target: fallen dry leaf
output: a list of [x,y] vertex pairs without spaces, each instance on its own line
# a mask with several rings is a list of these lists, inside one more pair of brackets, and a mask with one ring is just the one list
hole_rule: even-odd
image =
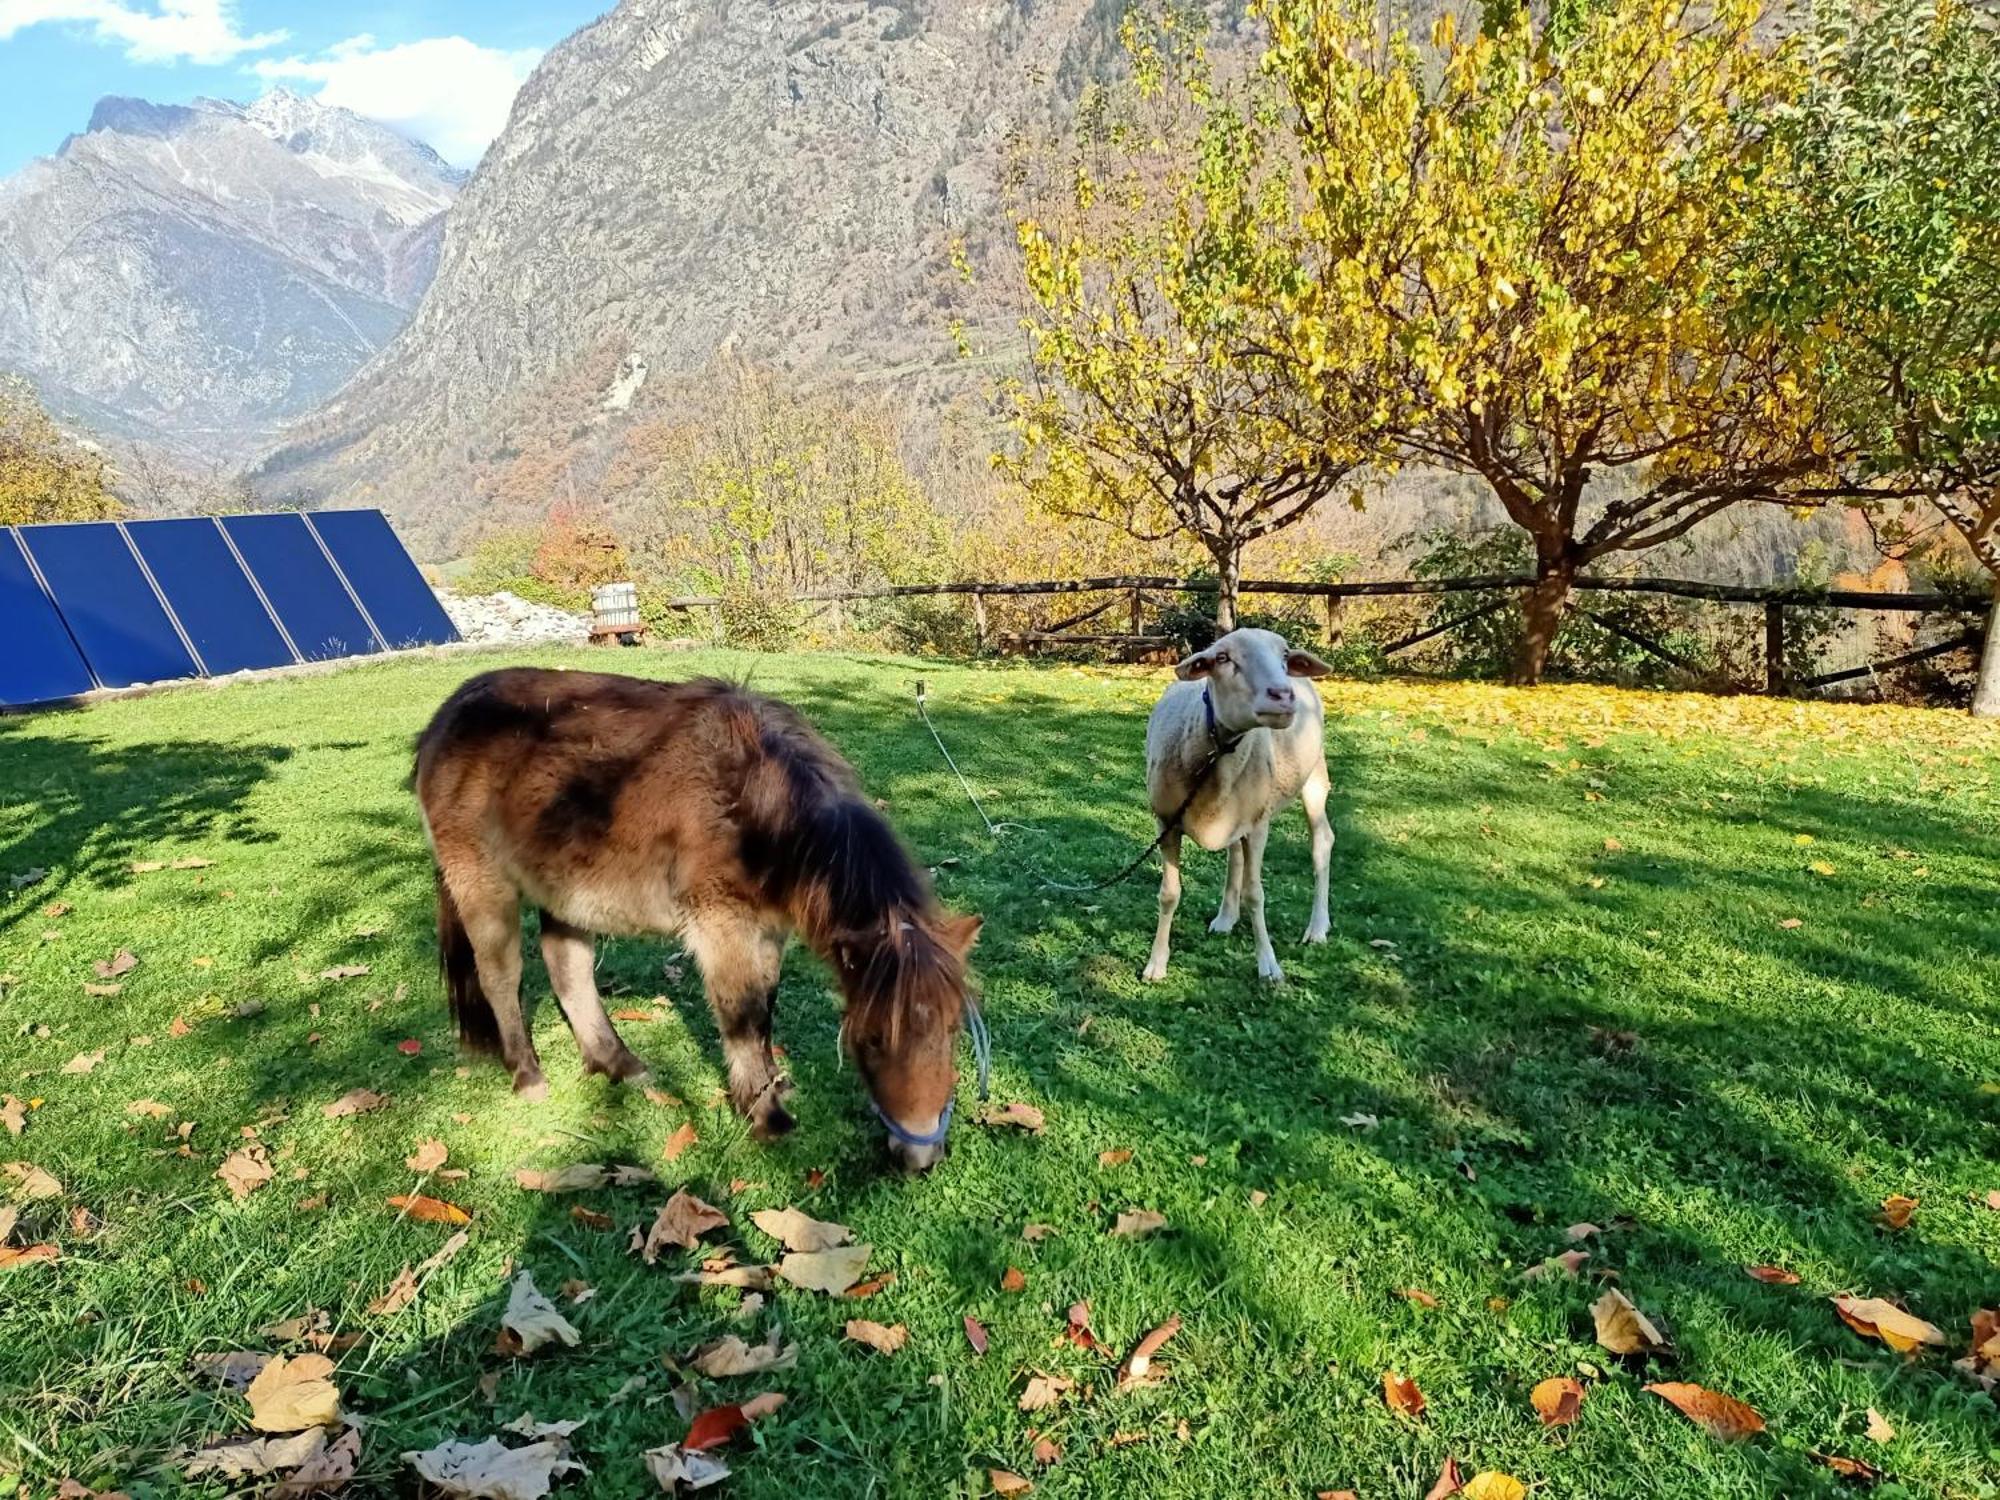
[[1385,1401],[1391,1410],[1414,1417],[1422,1417],[1427,1403],[1416,1383],[1394,1371],[1385,1371],[1382,1380]]
[[1036,1374],[1029,1379],[1017,1403],[1018,1409],[1024,1412],[1042,1410],[1057,1404],[1075,1388],[1075,1382],[1065,1377],[1057,1376],[1047,1376]]
[[1465,1483],[1459,1493],[1468,1500],[1524,1500],[1526,1488],[1520,1481],[1509,1475],[1495,1471],[1483,1471]]
[[371,971],[370,966],[362,964],[347,964],[334,966],[322,971],[319,977],[323,980],[337,981],[368,975]]
[[1315,1500],[1360,1500],[1357,1492],[1350,1490],[1323,1490],[1316,1492]]
[[125,1113],[157,1119],[170,1117],[173,1111],[167,1106],[151,1099],[142,1099],[128,1102],[125,1107]]
[[332,1381],[333,1362],[322,1354],[306,1353],[289,1360],[276,1356],[259,1371],[245,1392],[251,1411],[252,1427],[267,1433],[290,1433],[316,1426],[332,1426],[340,1420],[339,1394]]
[[887,1272],[849,1287],[842,1295],[849,1300],[858,1300],[874,1296],[896,1281],[896,1272]]
[[845,1337],[850,1340],[866,1344],[884,1354],[894,1354],[904,1347],[908,1339],[908,1330],[903,1324],[887,1325],[864,1319],[849,1319],[844,1326]]
[[1038,1223],[1031,1223],[1024,1226],[1022,1233],[1022,1238],[1030,1243],[1037,1243],[1044,1239],[1058,1234],[1059,1230],[1053,1225]]
[[644,1452],[643,1457],[649,1473],[668,1495],[676,1494],[683,1487],[691,1491],[704,1489],[730,1476],[730,1470],[723,1461],[708,1454],[686,1452],[680,1444],[672,1443]]
[[797,1363],[798,1345],[781,1343],[781,1331],[774,1327],[763,1344],[752,1346],[734,1334],[707,1344],[695,1352],[689,1363],[703,1374],[714,1379],[791,1368]]
[[662,1158],[669,1162],[675,1161],[699,1140],[698,1133],[692,1123],[683,1123],[669,1137],[662,1148]]
[[1689,1419],[1721,1441],[1739,1441],[1764,1430],[1764,1420],[1752,1407],[1736,1399],[1691,1383],[1679,1382],[1660,1382],[1646,1385],[1642,1388],[1668,1402]]
[[270,1493],[274,1500],[293,1500],[298,1497],[339,1492],[354,1476],[360,1459],[361,1437],[359,1429],[350,1426],[334,1441],[304,1463]]
[[1031,1453],[1037,1463],[1046,1466],[1052,1465],[1059,1461],[1062,1455],[1062,1448],[1052,1439],[1045,1436],[1037,1439],[1034,1444]]
[[138,965],[138,958],[127,948],[121,948],[112,959],[94,961],[93,970],[99,979],[108,980],[118,978],[129,972]]
[[549,1439],[510,1449],[497,1438],[488,1438],[476,1444],[449,1440],[429,1450],[405,1452],[402,1457],[423,1479],[449,1497],[474,1497],[478,1500],[537,1500],[547,1495],[554,1475],[576,1466],[566,1456],[567,1444],[557,1439]]
[[24,1247],[16,1247],[8,1245],[0,1245],[0,1269],[10,1269],[33,1263],[53,1262],[59,1259],[60,1252],[56,1244],[40,1243]]
[[615,1221],[611,1215],[593,1210],[581,1204],[570,1206],[569,1215],[573,1221],[593,1230],[608,1231],[615,1227]]
[[976,1118],[978,1123],[996,1127],[1013,1127],[1038,1135],[1044,1131],[1045,1115],[1041,1109],[1021,1102],[1012,1102],[1003,1106],[995,1105],[987,1107]]
[[322,1454],[327,1446],[325,1428],[315,1426],[294,1435],[256,1438],[241,1436],[219,1440],[189,1454],[182,1472],[189,1478],[217,1473],[232,1478],[269,1476],[307,1464]]
[[776,1269],[776,1274],[796,1287],[828,1294],[842,1293],[859,1278],[872,1252],[872,1246],[865,1244],[838,1247],[820,1252],[790,1252],[783,1257]]
[[103,1061],[105,1054],[102,1049],[94,1052],[78,1054],[62,1065],[59,1071],[65,1075],[82,1075],[90,1073]]
[[649,1265],[655,1263],[661,1251],[669,1245],[675,1245],[685,1250],[695,1249],[700,1238],[713,1230],[728,1226],[728,1218],[713,1206],[683,1190],[678,1190],[657,1213],[654,1223],[643,1232],[634,1228],[632,1246]]
[[1809,1450],[1809,1457],[1835,1474],[1864,1487],[1870,1487],[1881,1482],[1885,1476],[1880,1468],[1863,1460]]
[[549,1193],[565,1193],[597,1189],[606,1186],[619,1187],[645,1185],[657,1182],[656,1175],[642,1166],[615,1164],[572,1164],[550,1171],[522,1168],[515,1171],[515,1181],[524,1189]]
[[1530,1400],[1545,1426],[1551,1427],[1569,1425],[1578,1419],[1585,1388],[1571,1377],[1553,1377],[1539,1382],[1530,1392]]
[[356,1088],[323,1108],[324,1117],[331,1118],[349,1116],[380,1109],[389,1103],[389,1096],[364,1088]]
[[268,1154],[262,1145],[252,1145],[229,1154],[221,1164],[214,1175],[226,1183],[234,1199],[241,1201],[274,1178],[275,1173],[268,1160]]
[[121,994],[123,986],[118,983],[96,983],[86,982],[81,986],[86,996],[97,998],[107,998]]
[[999,1284],[1000,1290],[1006,1293],[1018,1293],[1025,1290],[1027,1283],[1025,1275],[1019,1268],[1010,1265],[1006,1269]]
[[1182,1326],[1182,1319],[1177,1314],[1147,1333],[1125,1359],[1118,1377],[1118,1388],[1125,1389],[1146,1381],[1152,1373],[1152,1359],[1164,1345],[1178,1333]]
[[1886,1444],[1895,1438],[1895,1428],[1872,1406],[1867,1409],[1867,1423],[1864,1435],[1871,1441],[1881,1444]]
[[1440,1305],[1439,1298],[1420,1288],[1410,1287],[1401,1289],[1396,1294],[1424,1308],[1435,1308]]
[[984,1326],[978,1319],[968,1314],[963,1317],[963,1326],[968,1342],[977,1356],[984,1356],[989,1346],[988,1336]]
[[578,1332],[537,1289],[529,1272],[523,1269],[516,1276],[510,1288],[508,1304],[501,1320],[501,1352],[515,1356],[529,1355],[553,1341],[574,1347],[580,1338]]
[[1879,1339],[1900,1352],[1911,1354],[1926,1345],[1944,1346],[1949,1342],[1941,1330],[1881,1299],[1859,1299],[1847,1296],[1837,1296],[1831,1299],[1839,1316],[1858,1334]]
[[1131,1161],[1133,1153],[1128,1149],[1116,1149],[1100,1152],[1098,1158],[1100,1166],[1107,1167],[1113,1167],[1126,1164]]
[[1454,1458],[1448,1456],[1438,1479],[1426,1494],[1425,1500],[1444,1500],[1448,1497],[1459,1494],[1464,1487],[1461,1471]]
[[456,1204],[424,1195],[398,1195],[387,1198],[386,1203],[411,1219],[422,1222],[455,1225],[462,1225],[471,1222],[471,1213]]
[[1008,1497],[1027,1494],[1033,1490],[1033,1483],[1027,1479],[1010,1471],[989,1467],[988,1480],[994,1494],[1000,1497]]
[[685,1451],[696,1452],[723,1445],[750,1424],[778,1410],[787,1399],[783,1394],[766,1392],[739,1404],[713,1408],[695,1417],[681,1446]]
[[417,1294],[418,1286],[413,1269],[406,1264],[386,1290],[370,1303],[367,1310],[371,1315],[386,1316],[399,1311],[413,1300]]
[[9,1092],[0,1103],[0,1125],[4,1125],[9,1135],[20,1136],[26,1127],[27,1106],[23,1101]]
[[1774,1265],[1757,1265],[1745,1267],[1746,1274],[1754,1279],[1764,1283],[1776,1285],[1800,1285],[1801,1278],[1795,1273]]
[[1620,1291],[1612,1289],[1606,1291],[1592,1307],[1597,1342],[1611,1352],[1622,1355],[1641,1355],[1652,1354],[1668,1347],[1668,1341],[1658,1328]]
[[1549,1258],[1522,1271],[1521,1280],[1532,1281],[1548,1275],[1552,1272],[1559,1272],[1571,1280],[1580,1275],[1582,1268],[1591,1258],[1590,1252],[1579,1250],[1569,1250]]
[[190,1359],[190,1369],[233,1390],[244,1391],[276,1356],[267,1353],[247,1351],[198,1354]]
[[1897,1194],[1885,1198],[1881,1205],[1881,1223],[1893,1230],[1900,1230],[1907,1227],[1920,1203],[1920,1199]]
[[808,1253],[823,1251],[845,1243],[851,1238],[851,1231],[847,1226],[811,1218],[794,1207],[780,1210],[761,1210],[751,1214],[752,1222],[763,1232],[780,1241],[787,1250]]
[[1110,1233],[1114,1236],[1137,1238],[1156,1232],[1167,1227],[1167,1219],[1156,1211],[1142,1209],[1119,1213]]
[[404,1160],[408,1170],[419,1173],[431,1173],[443,1167],[448,1158],[448,1149],[442,1141],[435,1138],[429,1138],[420,1142],[415,1151]]
[[733,1287],[753,1292],[768,1291],[774,1284],[772,1267],[759,1266],[736,1266],[714,1269],[705,1268],[678,1274],[673,1278],[677,1283]]

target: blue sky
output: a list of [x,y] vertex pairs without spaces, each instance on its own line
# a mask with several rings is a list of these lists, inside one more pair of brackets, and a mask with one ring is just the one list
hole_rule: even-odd
[[276,85],[325,98],[426,140],[456,164],[470,167],[503,122],[514,90],[546,49],[609,8],[614,0],[410,0],[406,3],[333,3],[317,0],[0,0],[0,176],[12,173],[32,157],[52,153],[68,133],[84,128],[96,99],[115,93],[175,104],[202,95],[248,101]]

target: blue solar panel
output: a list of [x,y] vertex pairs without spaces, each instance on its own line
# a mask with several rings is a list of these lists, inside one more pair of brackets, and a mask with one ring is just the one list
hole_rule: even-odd
[[96,685],[55,607],[35,577],[12,529],[0,529],[0,705],[19,705],[62,698],[89,691]]
[[376,510],[318,512],[307,518],[333,557],[385,642],[392,649],[457,641],[456,629],[383,515]]
[[118,527],[101,523],[60,523],[20,527],[18,534],[46,582],[75,641],[101,686],[113,687],[199,675],[199,670]]
[[128,522],[124,527],[210,674],[292,664],[296,659],[213,520],[188,518]]
[[372,631],[302,517],[296,513],[228,516],[221,521],[304,660],[319,660],[370,653],[380,649]]

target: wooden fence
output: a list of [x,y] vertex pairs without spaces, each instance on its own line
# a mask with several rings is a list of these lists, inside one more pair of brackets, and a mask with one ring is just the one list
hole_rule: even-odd
[[[971,597],[979,648],[1074,646],[1136,651],[1172,649],[1174,638],[1143,631],[1149,595],[1214,592],[1214,582],[1161,575],[1115,575],[1080,579],[1015,582],[972,581],[804,591],[794,601],[834,609],[853,601],[954,595]],[[1986,631],[1978,625],[1942,641],[1859,666],[1789,680],[1785,672],[1787,613],[1791,609],[1985,615],[1992,602],[1975,596],[1939,593],[1894,593],[1765,585],[1737,585],[1654,577],[1609,578],[1584,576],[1574,580],[1576,594],[1650,594],[1763,609],[1765,689],[1772,694],[1831,686],[1982,646]],[[1348,599],[1520,591],[1536,582],[1531,576],[1494,574],[1447,579],[1410,579],[1328,583],[1281,580],[1245,580],[1239,594],[1316,598],[1322,602],[1329,637],[1338,629],[1341,604]],[[1114,596],[1030,632],[993,633],[988,625],[988,599],[1102,593]],[[1512,598],[1488,602],[1386,644],[1384,655],[1394,655],[1512,605]],[[1693,663],[1623,623],[1575,602],[1571,608],[1667,664],[1693,672]],[[712,608],[724,602],[719,595],[686,595],[663,601],[671,609]],[[1082,632],[1077,629],[1115,614],[1122,603],[1124,632]]]

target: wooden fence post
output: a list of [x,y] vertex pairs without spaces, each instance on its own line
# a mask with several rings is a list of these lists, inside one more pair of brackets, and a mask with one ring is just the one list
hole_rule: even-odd
[[978,651],[982,653],[988,648],[989,628],[985,597],[983,592],[975,590],[972,594],[974,609],[976,644]]
[[1131,591],[1129,602],[1129,633],[1136,637],[1143,633],[1142,600],[1140,591],[1136,588]]
[[1782,695],[1786,692],[1785,669],[1785,639],[1784,604],[1774,599],[1765,602],[1765,639],[1766,693],[1775,696]]
[[1341,638],[1340,619],[1343,602],[1342,596],[1329,592],[1323,596],[1326,641],[1329,648],[1337,646]]

